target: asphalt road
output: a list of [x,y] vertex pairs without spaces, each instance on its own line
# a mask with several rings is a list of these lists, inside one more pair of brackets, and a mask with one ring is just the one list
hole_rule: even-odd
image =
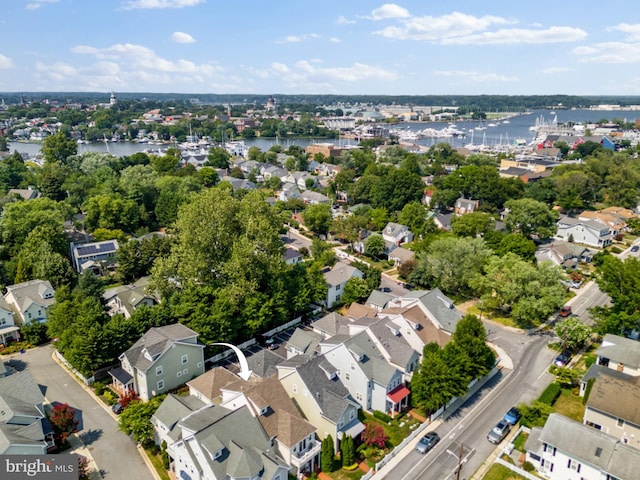
[[50,403],[66,403],[78,410],[80,422],[78,434],[89,450],[102,474],[102,478],[112,480],[134,479],[139,480],[154,480],[152,475],[138,452],[134,441],[118,429],[117,422],[106,408],[100,404],[62,367],[52,359],[53,348],[49,346],[44,346],[29,350],[23,354],[12,358],[10,363],[18,370],[28,368],[35,380],[44,391],[45,396]]
[[403,479],[449,479],[457,467],[460,452],[464,460],[460,478],[469,478],[482,464],[495,449],[504,447],[506,440],[498,448],[489,442],[485,437],[509,408],[520,403],[526,403],[537,397],[553,378],[547,371],[556,353],[546,347],[551,338],[543,334],[530,336],[523,333],[499,332],[492,335],[498,336],[503,335],[499,341],[512,347],[515,355],[520,355],[513,360],[516,367],[512,370],[505,369],[443,423],[437,430],[442,439],[431,452],[423,456],[412,450],[393,470],[393,474],[386,477],[390,480]]

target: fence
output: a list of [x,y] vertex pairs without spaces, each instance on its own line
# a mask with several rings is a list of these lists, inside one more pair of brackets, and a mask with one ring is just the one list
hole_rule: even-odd
[[[276,334],[293,326],[301,323],[303,317],[298,317],[290,321],[263,334],[263,336],[268,337]],[[205,362],[210,364],[214,364],[221,361],[234,354],[233,350],[227,348],[226,350],[207,359]],[[256,344],[257,342],[255,338],[254,338],[238,345],[237,346],[240,350],[244,350],[249,348]]]
[[88,379],[85,377],[70,364],[58,350],[55,350],[55,354],[62,363],[80,379],[85,383],[85,385],[89,386],[94,383],[95,379],[93,376]]
[[508,468],[512,471],[530,480],[540,480],[540,477],[534,475],[528,472],[523,469],[516,466],[498,457],[495,460],[495,462],[504,466]]

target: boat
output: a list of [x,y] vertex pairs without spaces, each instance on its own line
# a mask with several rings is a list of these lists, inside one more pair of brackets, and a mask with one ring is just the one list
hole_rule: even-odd
[[487,127],[495,127],[498,125],[495,123],[489,123],[488,122]]

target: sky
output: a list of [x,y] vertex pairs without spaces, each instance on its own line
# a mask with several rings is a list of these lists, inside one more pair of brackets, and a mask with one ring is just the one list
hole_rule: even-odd
[[53,91],[196,93],[395,95],[548,95],[640,95],[640,7],[631,0],[586,1],[566,0],[402,0],[397,3],[351,0],[0,0],[0,92]]

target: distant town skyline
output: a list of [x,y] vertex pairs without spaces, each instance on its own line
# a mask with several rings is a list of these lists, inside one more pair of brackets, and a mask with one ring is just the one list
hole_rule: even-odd
[[456,0],[448,2],[402,1],[391,3],[366,1],[248,0],[239,3],[204,0],[112,0],[92,3],[85,0],[3,0],[0,30],[0,92],[37,91],[200,93],[392,95],[640,95],[640,27],[633,2],[614,0],[601,4],[539,0],[535,2]]

